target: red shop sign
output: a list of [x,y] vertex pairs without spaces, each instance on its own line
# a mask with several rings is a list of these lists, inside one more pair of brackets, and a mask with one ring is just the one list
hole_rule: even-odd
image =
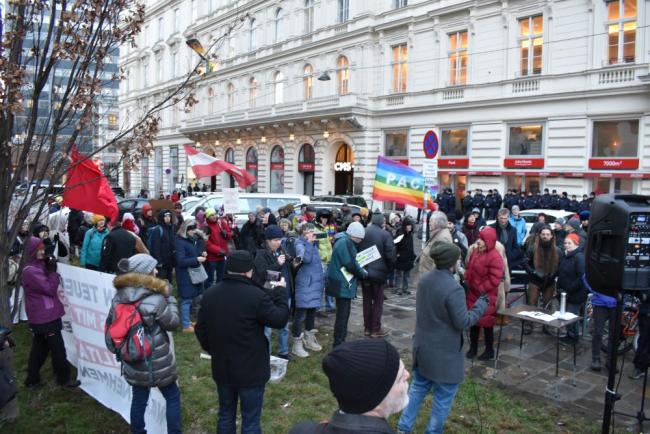
[[469,158],[438,158],[438,166],[441,168],[469,168]]
[[504,158],[504,167],[509,168],[543,168],[545,163],[543,158]]
[[298,170],[302,172],[314,172],[315,170],[315,164],[313,163],[299,163],[298,166]]
[[249,170],[257,170],[258,166],[257,164],[253,163],[246,163],[246,169]]
[[270,167],[272,171],[273,170],[284,170],[284,163],[271,163]]
[[639,165],[639,159],[609,159],[593,158],[589,160],[589,168],[592,169],[623,170],[633,170],[638,169]]

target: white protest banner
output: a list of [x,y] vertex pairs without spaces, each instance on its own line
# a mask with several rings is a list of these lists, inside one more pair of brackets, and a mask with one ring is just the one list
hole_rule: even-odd
[[376,244],[356,254],[356,259],[360,266],[363,267],[376,260],[381,259],[381,255],[378,250]]
[[[58,271],[61,276],[61,286],[58,292],[65,307],[66,315],[62,318],[64,326],[63,333],[68,360],[77,368],[79,381],[83,390],[103,405],[119,413],[129,423],[132,389],[121,375],[121,365],[115,360],[115,355],[106,349],[104,334],[104,325],[115,290],[112,283],[115,276],[64,264],[58,264]],[[158,389],[153,388],[145,415],[145,421],[148,432],[166,433],[166,406],[164,398]]]
[[239,207],[239,193],[237,188],[223,188],[223,198],[224,214],[236,214],[240,212]]

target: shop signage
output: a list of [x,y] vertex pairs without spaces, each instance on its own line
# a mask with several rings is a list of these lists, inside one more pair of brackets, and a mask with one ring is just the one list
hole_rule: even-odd
[[438,161],[438,166],[441,168],[469,168],[469,158],[440,158]]
[[544,168],[544,158],[504,158],[504,167],[509,168]]
[[257,170],[258,166],[257,164],[253,163],[246,163],[246,169],[249,170]]
[[439,143],[438,138],[435,132],[429,129],[425,135],[423,141],[423,148],[426,159],[432,159],[436,157],[438,153],[439,147]]
[[270,167],[272,171],[273,170],[284,170],[284,163],[271,163]]
[[354,170],[354,165],[350,162],[336,162],[334,165],[334,170],[337,172],[350,172]]
[[639,159],[627,158],[629,159],[611,159],[593,158],[589,160],[589,168],[592,169],[622,170],[634,170],[638,169],[639,165]]
[[315,170],[315,164],[313,163],[299,163],[298,166],[298,170],[301,172],[314,172]]

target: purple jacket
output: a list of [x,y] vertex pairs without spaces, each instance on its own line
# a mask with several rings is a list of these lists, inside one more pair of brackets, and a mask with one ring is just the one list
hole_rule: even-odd
[[25,294],[25,306],[29,323],[37,325],[54,321],[60,318],[64,315],[64,307],[58,297],[58,289],[60,281],[60,277],[57,272],[46,272],[44,260],[40,260],[36,258],[36,254],[38,247],[42,242],[39,238],[34,237],[30,237],[26,243],[25,253],[27,257],[26,265],[22,272],[21,281]]

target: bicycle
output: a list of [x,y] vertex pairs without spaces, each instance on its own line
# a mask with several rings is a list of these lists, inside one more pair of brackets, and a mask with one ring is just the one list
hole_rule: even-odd
[[[628,352],[632,349],[636,352],[638,345],[639,334],[638,327],[639,306],[640,300],[633,295],[625,294],[623,298],[623,310],[621,318],[621,328],[619,340],[617,348],[617,354],[622,355]],[[591,339],[593,327],[593,306],[591,302],[592,296],[590,293],[585,306],[585,311],[583,329],[583,338]],[[601,351],[608,352],[609,342],[609,320],[605,320],[601,345]]]

